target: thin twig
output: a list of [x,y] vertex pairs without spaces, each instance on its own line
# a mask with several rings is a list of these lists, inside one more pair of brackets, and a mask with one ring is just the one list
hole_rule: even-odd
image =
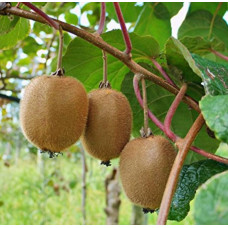
[[175,87],[178,88],[176,85],[169,76],[164,70],[160,64],[153,58],[151,58],[152,63],[154,64],[157,69],[167,81],[169,83]]
[[143,101],[144,117],[144,133],[147,138],[148,132],[148,113],[147,98],[146,86],[145,79],[143,78],[141,79],[142,87],[143,97]]
[[212,49],[209,50],[217,56],[226,61],[228,61],[228,56],[226,56],[217,51],[216,51]]
[[212,33],[213,28],[215,19],[218,13],[218,12],[220,9],[222,5],[222,2],[219,2],[217,7],[213,15],[210,25],[208,37],[208,40],[210,40]]
[[22,2],[22,3],[34,11],[46,20],[49,24],[51,26],[58,30],[59,28],[58,24],[54,21],[47,15],[41,10],[29,2]]
[[209,153],[205,151],[194,146],[190,146],[192,147],[190,149],[195,152],[203,156],[208,158],[209,159],[215,160],[215,161],[223,163],[228,165],[228,159],[214,154]]
[[186,157],[191,145],[196,137],[198,133],[204,124],[204,120],[202,114],[200,114],[195,121],[184,139],[179,139],[176,143],[179,149],[179,151],[177,155],[171,170],[166,186],[163,196],[159,212],[157,223],[157,225],[165,225],[167,221],[168,216],[171,203],[173,196],[175,192],[178,181],[178,178],[184,163],[184,161]]
[[104,29],[106,14],[106,4],[105,2],[101,2],[101,13],[99,25],[97,32],[99,35],[102,34],[102,33]]
[[57,71],[62,68],[62,59],[63,45],[63,33],[61,25],[59,27],[59,47],[58,58],[57,67]]
[[[187,84],[185,83],[184,83],[179,92],[175,98],[167,113],[166,117],[164,121],[164,125],[165,133],[169,138],[173,138],[173,133],[170,128],[172,119],[177,109],[177,108],[182,100],[186,92],[187,88]],[[174,140],[175,141],[176,141],[175,137]]]
[[120,24],[124,39],[126,46],[125,54],[126,53],[128,56],[131,53],[132,47],[131,41],[128,33],[124,19],[122,13],[121,9],[118,2],[114,2],[114,5],[118,19]]
[[12,96],[9,96],[4,94],[0,94],[0,98],[6,99],[12,101],[16,102],[17,103],[21,102],[20,101],[20,99],[16,97]]
[[[138,101],[141,107],[143,108],[144,106],[143,100],[140,93],[139,84],[139,80],[141,80],[142,75],[136,74],[133,79],[133,85],[135,94]],[[149,118],[153,121],[155,125],[161,129],[163,131],[164,131],[164,127],[163,125],[150,110],[148,110],[148,114]]]
[[105,51],[103,50],[102,49],[103,57],[103,83],[106,84],[107,80],[107,56]]

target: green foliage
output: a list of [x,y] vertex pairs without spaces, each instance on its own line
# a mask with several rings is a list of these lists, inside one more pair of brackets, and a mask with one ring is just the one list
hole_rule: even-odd
[[[172,201],[171,207],[168,219],[173,220],[180,221],[184,219],[187,215],[190,209],[189,202],[194,198],[197,188],[205,182],[211,177],[217,174],[228,170],[228,165],[225,165],[212,160],[203,160],[205,161],[200,161],[192,164],[183,166],[179,179],[178,185]],[[213,205],[213,202],[217,202],[214,200],[203,201],[205,205],[209,204]],[[222,192],[227,188],[220,188]],[[201,204],[197,204],[201,206],[195,208],[203,208]],[[205,216],[205,207],[203,211]],[[202,214],[202,212],[200,217],[204,217]],[[206,223],[209,224],[211,223]]]
[[200,105],[202,112],[207,124],[212,131],[214,131],[217,138],[222,141],[228,143],[228,127],[227,129],[228,124],[227,107],[226,107],[228,103],[228,95],[223,95],[213,96],[207,95],[201,100]]
[[227,190],[228,186],[228,172],[225,172],[225,173],[214,177],[213,179],[205,183],[203,187],[201,188],[200,188],[199,192],[196,196],[196,198],[194,206],[194,217],[197,225],[228,225],[227,208],[228,194],[226,190]]
[[29,22],[28,20],[23,18],[19,18],[15,16],[9,17],[4,16],[0,16],[1,25],[0,26],[0,49],[8,49],[14,47],[17,43],[19,41],[23,39],[28,36],[30,29]]
[[[103,65],[102,54],[101,50],[87,42],[79,38],[75,38],[69,45],[66,53],[63,58],[63,64],[67,75],[73,76],[77,78],[82,81],[87,90],[98,88],[99,83],[102,79]],[[134,60],[138,62],[143,61],[150,62],[150,58],[155,57],[159,55],[159,46],[157,42],[150,36],[145,36],[141,37],[133,33],[130,34],[133,47],[132,54]],[[120,90],[121,84],[125,74],[128,72],[128,68],[121,62],[112,56],[108,55],[108,79],[114,89]],[[102,37],[106,42],[115,47],[121,50],[124,50],[124,44],[120,30],[113,30],[115,31],[108,32],[102,35]]]
[[226,38],[228,35],[227,25],[225,21],[223,20],[221,16],[217,15],[214,21],[213,28],[213,29],[210,33],[210,27],[213,15],[207,11],[205,10],[197,10],[187,16],[185,20],[181,26],[178,32],[178,38],[182,38],[186,36],[190,36],[192,37],[199,36],[210,39],[211,37],[212,36],[216,38],[221,42],[223,42],[226,46],[227,47],[228,46],[228,42]]

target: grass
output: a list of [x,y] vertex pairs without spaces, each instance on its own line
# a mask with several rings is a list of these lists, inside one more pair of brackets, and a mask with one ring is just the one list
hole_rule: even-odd
[[[81,205],[81,190],[82,186],[81,179],[82,172],[81,165],[80,154],[73,154],[70,159],[65,155],[55,159],[43,158],[44,164],[44,169],[38,168],[36,155],[29,156],[26,160],[22,158],[17,165],[12,164],[8,167],[4,166],[2,161],[0,161],[0,225],[22,225],[26,224],[33,225],[44,224],[57,225],[76,225],[83,224]],[[87,224],[91,225],[98,224],[105,224],[106,220],[106,216],[104,212],[105,204],[105,188],[104,183],[105,177],[112,169],[111,167],[107,168],[99,165],[98,161],[87,156],[87,164],[88,168],[87,177],[87,198],[86,202]],[[122,191],[121,193],[121,202],[119,224],[130,224],[132,205]],[[177,222],[169,221],[168,224],[195,224],[191,213],[181,222]],[[148,215],[148,224],[156,224],[157,214]],[[118,166],[118,159],[112,164]]]

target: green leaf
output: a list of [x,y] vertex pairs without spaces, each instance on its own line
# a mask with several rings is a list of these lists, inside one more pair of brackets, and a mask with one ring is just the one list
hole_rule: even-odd
[[[170,106],[173,101],[175,96],[159,86],[149,81],[146,82],[147,88],[147,92],[148,106],[149,108],[162,123]],[[138,102],[135,96],[132,83],[133,78],[134,74],[130,72],[126,75],[124,80],[122,84],[121,91],[125,94],[129,101],[133,112],[133,126],[132,133],[134,137],[139,137],[139,131],[143,125],[143,111]],[[190,128],[196,118],[198,114],[194,110],[190,110],[185,103],[181,103],[176,112],[173,118],[171,128],[175,133],[181,137],[184,137]],[[209,137],[205,128],[205,126],[199,133],[194,143],[194,145],[214,153],[218,146],[218,141]],[[186,160],[186,163],[190,163],[205,158],[200,156],[194,152],[189,152],[188,157]],[[154,134],[162,134],[161,130],[156,127],[152,121],[149,121],[149,126]],[[143,62],[142,66],[154,73],[156,73],[155,69],[154,69]]]
[[[197,188],[200,186],[210,178],[215,175],[224,171],[228,170],[228,165],[223,164],[215,161],[207,159],[207,160],[200,161],[192,164],[183,166],[179,179],[176,191],[173,198],[168,218],[170,220],[182,221],[187,215],[190,209],[190,204],[189,206],[190,201],[194,198]],[[206,201],[204,205],[207,205]],[[225,188],[224,187],[223,192]]]
[[[208,39],[209,31],[210,31],[210,27],[213,15],[207,11],[205,10],[198,10],[188,15],[185,20],[182,24],[178,32],[178,38],[182,38],[186,36],[194,37],[196,36],[200,36]],[[217,15],[214,21],[212,32],[212,39],[213,37],[220,41],[224,43],[227,48],[228,46],[228,38],[227,40],[228,34],[228,27],[227,23],[223,20],[221,16]]]
[[206,95],[200,102],[200,107],[205,120],[209,128],[213,131],[214,131],[216,138],[217,138],[222,141],[228,143],[228,111],[227,113],[228,107],[228,95],[220,95],[216,96]]
[[1,20],[0,27],[0,35],[3,35],[9,33],[16,25],[19,19],[19,17],[15,16],[10,16],[12,17],[6,16],[0,16],[0,22]]
[[33,31],[38,37],[40,34],[40,32],[45,32],[47,34],[52,34],[53,32],[53,28],[50,26],[46,24],[38,23],[40,22],[35,22],[33,27]]
[[78,18],[76,14],[73,14],[69,12],[66,12],[65,14],[65,18],[66,22],[70,24],[77,25],[78,23]]
[[64,13],[68,12],[75,7],[77,3],[73,2],[47,2],[45,6],[43,8],[44,11],[49,15],[49,14],[55,16],[59,16],[61,14],[66,14]]
[[176,15],[183,6],[183,3],[181,2],[162,2],[162,3],[167,9],[169,13],[169,16],[170,18]]
[[48,2],[32,2],[32,4],[40,8],[41,7],[45,6],[47,3]]
[[[172,37],[167,41],[166,46],[166,51],[165,49],[166,54],[167,64],[173,66],[175,66],[182,71],[182,75],[181,76],[184,80],[188,82],[200,84],[201,82],[201,78],[199,77],[202,77],[201,72],[197,66],[196,65],[194,59],[193,59],[191,54],[187,48],[178,40]],[[181,80],[181,79],[182,78],[178,79]]]
[[[15,46],[16,45],[18,41],[22,40],[26,37],[28,36],[30,28],[28,20],[23,18],[15,19],[15,21],[11,23],[4,18],[3,19],[3,24],[1,21],[1,29],[3,29],[8,32],[3,33],[3,30],[2,33],[0,35],[0,49],[8,49]],[[0,21],[2,18],[1,16]]]
[[42,46],[38,44],[34,38],[30,36],[29,36],[25,38],[23,44],[22,43],[23,52],[26,54],[31,55],[29,56],[33,55],[35,56],[37,51],[40,49],[41,49]]
[[223,157],[228,158],[228,144],[227,144],[223,142],[221,142],[216,152],[217,153],[215,154]]
[[204,55],[208,53],[211,53],[210,49],[213,49],[217,51],[223,51],[225,50],[225,46],[224,43],[219,40],[214,38],[210,40],[208,40],[204,38],[199,36],[194,36],[196,37],[185,37],[181,39],[180,40],[182,44],[184,44],[191,53],[195,53],[200,55]]
[[[205,5],[205,2],[191,2],[188,13],[190,14],[191,13],[195,11],[201,10],[205,10],[210,12],[213,16],[219,4],[219,2],[207,2]],[[217,13],[218,15],[223,16],[227,10],[227,5],[224,3],[222,3],[222,5]]]
[[223,95],[228,94],[228,65],[217,63],[203,58],[197,55],[193,54],[192,56],[198,68],[200,69],[203,82],[203,84],[206,94],[217,95]]
[[226,172],[222,174],[215,177],[210,181],[209,181],[201,188],[199,192],[196,196],[196,199],[194,203],[194,218],[196,222],[196,224],[203,225],[227,225],[228,223],[227,209],[228,195],[227,188],[228,190],[228,172]]
[[[103,65],[102,54],[101,50],[85,41],[79,38],[75,38],[70,44],[64,57],[63,58],[63,65],[65,69],[67,74],[75,77],[82,81],[85,86],[87,90],[98,88],[99,83],[102,79],[103,71]],[[130,35],[133,47],[132,54],[134,61],[141,61],[150,62],[149,58],[158,56],[159,52],[159,46],[157,42],[150,36],[140,37],[138,35],[131,33]],[[128,69],[124,64],[112,56],[108,54],[108,79],[114,89],[120,90],[121,84]],[[121,30],[115,30],[110,32],[102,34],[102,37],[106,42],[115,47],[123,51],[125,47],[123,40]]]
[[[142,10],[142,7],[138,5],[136,5],[136,2],[120,2],[119,4],[125,21],[126,23],[131,22],[136,22],[137,19],[139,15],[141,10]],[[114,7],[113,2],[107,2],[106,4],[106,8],[108,15],[108,16],[110,19],[114,19],[117,23],[118,21]]]
[[199,87],[201,87],[201,81],[203,81],[203,85],[206,93],[209,93],[213,95],[223,94],[227,94],[228,84],[228,65],[216,63],[201,57],[195,54],[191,54],[187,48],[178,40],[172,37],[167,41],[166,46],[166,55],[167,63],[171,69],[174,66],[181,70],[182,74],[180,75],[177,74],[173,80],[179,84],[181,84],[182,77],[186,82],[198,84]]
[[145,3],[145,5],[137,21],[134,32],[135,32],[139,35],[150,35],[156,39],[162,49],[166,41],[171,35],[171,30],[170,17],[171,16],[167,15],[168,10],[165,5],[161,4],[163,3],[159,3],[156,5],[151,4],[153,3]]

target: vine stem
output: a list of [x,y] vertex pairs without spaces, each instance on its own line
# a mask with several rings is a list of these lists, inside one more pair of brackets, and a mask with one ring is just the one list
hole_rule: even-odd
[[49,25],[53,27],[57,30],[59,29],[59,25],[52,19],[46,14],[41,10],[29,2],[21,2],[25,5],[34,11],[42,17],[47,21]]
[[107,56],[105,51],[103,50],[102,49],[103,57],[103,83],[106,84],[107,80]]
[[219,2],[217,7],[214,13],[211,21],[209,30],[208,39],[212,38],[211,37],[214,24],[215,19],[218,13],[218,12],[220,9],[222,5],[222,2]]
[[[138,83],[139,85],[139,80],[141,80],[142,76],[143,75],[137,74],[136,74],[133,79],[133,85],[135,94],[138,101],[141,107],[143,108],[144,106],[143,100],[141,96],[139,87]],[[149,109],[148,110],[148,114],[149,118],[153,121],[155,125],[163,131],[164,131],[164,127],[163,125]]]
[[223,60],[228,61],[228,56],[226,56],[217,51],[216,51],[212,49],[209,50],[213,53],[214,53],[214,54],[222,59],[225,59]]
[[[165,127],[150,110],[149,108],[148,111],[148,117],[153,121],[155,125],[159,128],[174,142],[176,142],[180,137],[176,135],[169,129],[169,131],[170,131],[168,135],[166,134]],[[212,159],[218,162],[225,163],[223,164],[228,164],[228,159],[226,158],[221,157],[198,148],[194,146],[191,146],[190,149],[191,150],[207,158]],[[140,93],[139,84],[138,86],[139,81],[143,76],[144,75],[136,74],[133,79],[133,84],[136,97],[141,107],[143,108],[143,100]],[[174,108],[172,112],[172,117],[174,114],[175,110]],[[171,120],[168,121],[171,123]],[[178,101],[174,101],[175,103]],[[178,99],[179,101],[179,98],[175,98]]]
[[[154,74],[141,66],[131,59],[126,54],[114,47],[110,45],[101,39],[98,39],[96,35],[90,33],[64,22],[58,20],[52,19],[57,23],[61,25],[63,30],[76,35],[81,38],[87,41],[97,47],[104,50],[110,54],[124,63],[133,73],[137,74],[142,74],[144,78],[152,81],[156,84],[162,87],[171,93],[176,95],[179,90],[165,81],[155,74]],[[0,14],[5,15],[11,14],[36,21],[42,23],[48,23],[44,18],[37,14],[32,12],[14,7],[6,8],[0,11]],[[196,111],[200,113],[199,105],[193,100],[187,96],[183,97],[183,101]]]
[[62,60],[63,44],[63,33],[61,25],[59,27],[59,47],[58,56],[57,67],[57,71],[62,68]]
[[144,117],[144,133],[147,138],[148,132],[148,111],[147,100],[147,96],[146,85],[145,80],[143,77],[141,80],[142,85],[143,97],[143,101]]
[[163,196],[159,212],[157,223],[157,225],[165,225],[167,221],[168,216],[171,203],[173,196],[175,192],[178,180],[179,175],[183,166],[184,162],[191,145],[196,137],[198,133],[204,124],[204,120],[202,114],[200,114],[195,121],[184,139],[178,139],[176,143],[176,144],[179,149],[179,151],[177,155],[171,170],[166,186]]
[[101,13],[99,25],[97,32],[97,34],[100,34],[98,35],[102,34],[102,33],[104,29],[106,14],[106,4],[105,2],[101,2]]
[[132,47],[131,41],[127,30],[126,26],[121,10],[120,6],[118,2],[115,2],[113,3],[115,8],[118,19],[120,24],[124,39],[126,47],[125,53],[128,55],[131,53]]
[[157,69],[167,81],[167,82],[177,88],[178,88],[176,85],[169,76],[164,70],[160,64],[153,58],[151,58],[152,63],[154,64]]
[[[165,133],[169,138],[173,138],[173,133],[170,128],[172,119],[180,103],[186,92],[187,88],[187,84],[185,83],[184,83],[179,92],[175,98],[167,113],[164,123],[164,127]],[[175,136],[174,141],[176,141],[177,137],[178,136]]]

